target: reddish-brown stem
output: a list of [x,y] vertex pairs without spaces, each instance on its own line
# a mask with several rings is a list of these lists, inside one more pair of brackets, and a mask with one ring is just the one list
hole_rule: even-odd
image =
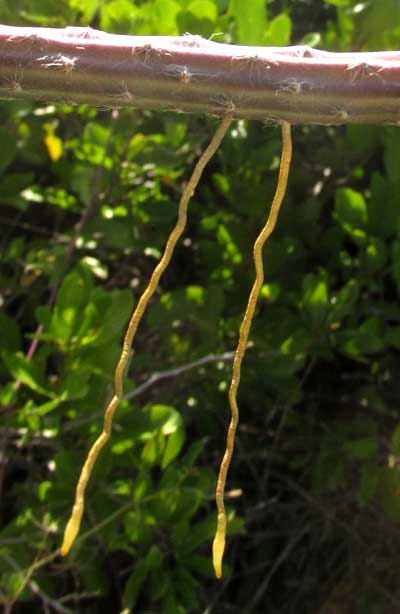
[[400,52],[331,53],[304,46],[284,47],[250,47],[221,44],[190,35],[179,37],[142,37],[108,34],[88,28],[47,29],[0,26],[0,97],[76,103],[87,103],[110,108],[131,106],[143,109],[165,109],[175,111],[207,113],[223,116],[228,112],[240,118],[308,124],[398,124],[400,120]]

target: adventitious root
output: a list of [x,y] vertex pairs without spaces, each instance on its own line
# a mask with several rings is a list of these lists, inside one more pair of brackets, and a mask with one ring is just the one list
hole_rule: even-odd
[[115,371],[114,380],[114,394],[105,411],[103,430],[89,452],[81,473],[76,489],[75,500],[71,515],[65,530],[61,553],[64,557],[68,553],[78,534],[83,513],[85,492],[90,476],[99,453],[108,440],[111,432],[113,416],[121,400],[123,392],[123,378],[128,361],[133,340],[142,317],[149,301],[156,289],[163,273],[166,269],[171,259],[175,247],[186,226],[188,203],[200,179],[205,166],[217,150],[233,119],[233,114],[228,114],[221,122],[208,146],[198,161],[181,197],[178,210],[178,220],[167,241],[162,258],[154,270],[148,285],[141,296],[129,322],[123,342],[123,346],[120,358]]
[[275,194],[267,221],[255,242],[253,252],[256,276],[250,293],[246,310],[243,319],[240,330],[238,343],[233,362],[232,377],[229,393],[229,398],[231,418],[227,435],[226,449],[222,460],[217,482],[216,493],[217,515],[217,527],[213,545],[213,562],[216,578],[222,578],[222,562],[225,545],[226,527],[227,522],[224,501],[224,493],[227,474],[233,453],[236,431],[238,423],[239,413],[237,402],[237,392],[240,380],[241,367],[258,298],[264,279],[264,274],[262,258],[262,250],[267,239],[274,230],[281,204],[285,194],[290,166],[292,150],[290,124],[282,122],[282,137],[283,143],[278,182]]

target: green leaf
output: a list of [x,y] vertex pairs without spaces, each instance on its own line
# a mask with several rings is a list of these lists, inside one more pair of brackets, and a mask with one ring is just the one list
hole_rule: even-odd
[[147,421],[147,425],[143,426],[140,438],[146,442],[141,455],[142,460],[150,464],[159,462],[164,470],[179,453],[185,440],[182,417],[173,407],[157,404],[146,407],[145,414]]
[[86,329],[89,324],[90,319],[82,317],[84,309],[89,300],[92,287],[92,282],[91,277],[87,270],[83,270],[73,272],[66,276],[58,292],[55,306],[52,314],[50,326],[50,333],[62,342],[68,341],[77,336],[79,329],[83,335],[82,324],[85,322]]
[[385,147],[384,158],[386,171],[388,180],[395,186],[399,186],[400,182],[400,171],[398,162],[400,158],[400,145],[398,137],[397,130],[392,128],[387,128],[383,134]]
[[356,347],[361,354],[371,354],[379,352],[385,347],[385,343],[382,328],[382,322],[377,318],[369,318],[364,322],[354,334],[353,341]]
[[213,572],[210,557],[200,555],[196,555],[193,551],[187,558],[187,565],[196,572],[196,574],[200,575],[205,578],[209,578],[213,576]]
[[17,208],[24,209],[28,206],[23,195],[27,186],[31,185],[34,178],[33,173],[12,173],[8,171],[1,179],[1,189],[2,199],[11,205]]
[[334,5],[340,7],[344,7],[349,5],[350,1],[351,0],[324,0],[329,4]]
[[[156,331],[161,327],[165,330],[173,331],[175,326],[179,326],[178,331],[183,330],[178,339],[183,345],[191,340],[197,337],[196,351],[201,352],[201,344],[208,345],[209,338],[218,334],[218,319],[223,309],[223,292],[221,287],[209,284],[206,293],[203,287],[194,285],[176,289],[163,294],[160,301],[152,306],[149,311],[148,321],[152,329]],[[203,336],[199,339],[199,333]]]
[[360,484],[358,491],[358,499],[361,505],[365,506],[369,503],[376,493],[379,481],[379,467],[374,464],[367,463],[363,465]]
[[[70,181],[70,186],[72,190],[76,192],[83,203],[87,205],[92,201],[93,195],[93,184],[95,176],[95,168],[84,165],[75,164],[72,169],[72,175]],[[91,155],[91,162],[94,164],[101,163],[103,159],[103,149],[99,146],[90,149],[92,154],[95,149],[96,155]]]
[[0,390],[0,401],[1,405],[5,406],[10,404],[13,399],[14,395],[14,390],[15,382],[11,381],[1,387]]
[[281,290],[281,286],[277,283],[271,283],[269,284],[263,284],[263,285],[260,292],[260,297],[264,298],[269,303],[275,302],[278,298],[280,294]]
[[133,305],[133,298],[130,290],[116,290],[107,295],[108,302],[108,306],[104,313],[104,317],[100,324],[98,334],[93,342],[93,346],[97,346],[111,343],[119,339],[122,331],[125,326],[132,311]]
[[17,351],[21,344],[20,333],[19,329],[15,321],[7,315],[4,312],[0,311],[0,329],[1,333],[0,340],[0,351],[4,351],[12,353]]
[[167,589],[166,594],[163,601],[163,611],[166,614],[183,614],[182,610],[179,606],[173,584],[171,582]]
[[3,359],[5,364],[10,372],[16,380],[20,380],[25,385],[34,391],[49,397],[55,396],[48,390],[44,386],[42,374],[37,364],[32,361],[28,361],[22,352],[17,352],[13,354],[3,354]]
[[98,9],[101,5],[103,3],[102,0],[86,0],[83,4],[82,0],[68,0],[69,6],[79,12],[80,22],[85,25],[91,23]]
[[182,553],[188,554],[197,549],[200,545],[209,540],[214,536],[215,530],[215,516],[210,514],[204,519],[191,525],[189,539],[181,546]]
[[97,122],[91,121],[86,124],[82,135],[83,141],[94,145],[98,145],[102,148],[106,147],[110,134],[110,129],[102,125]]
[[[384,239],[392,236],[395,232],[399,215],[399,211],[397,199],[388,181],[378,171],[372,173],[370,185],[370,197],[367,202],[368,214],[368,226],[371,233]],[[382,205],[384,202],[384,208]]]
[[351,441],[345,443],[344,448],[349,455],[353,458],[357,460],[363,460],[372,458],[377,456],[378,452],[378,445],[375,439],[373,439],[370,437],[363,437],[358,439]]
[[82,369],[82,365],[78,363],[71,367],[72,366],[67,365],[67,371],[64,378],[62,390],[63,397],[69,400],[83,399],[88,394],[89,388],[88,382],[89,378],[89,374],[86,369],[84,372]]
[[321,325],[325,320],[328,310],[328,289],[327,282],[324,275],[317,276],[313,274],[308,274],[303,281],[303,291],[302,302],[303,308],[309,312],[314,325]]
[[365,230],[368,218],[367,207],[364,198],[361,193],[349,188],[339,188],[336,192],[334,215],[341,225],[344,230],[359,244],[364,242],[366,235]]
[[218,242],[224,250],[223,253],[224,259],[226,262],[230,262],[234,264],[239,264],[242,260],[242,255],[232,235],[227,226],[220,224],[218,228],[217,234],[217,238]]
[[[224,196],[229,196],[230,186],[229,178],[225,175],[221,173],[213,173],[212,177],[212,181],[215,186]],[[202,221],[203,228],[206,228],[207,221],[204,218]],[[217,218],[215,216],[215,222],[217,222]],[[211,224],[212,224],[214,220],[211,220]]]
[[37,416],[44,416],[50,413],[59,407],[60,404],[67,398],[67,394],[63,393],[62,397],[57,398],[40,405],[34,405],[29,412]]
[[133,28],[137,10],[130,0],[114,0],[111,2],[104,4],[101,10],[100,24],[100,28],[105,31],[120,34],[133,34]]
[[267,31],[264,38],[264,45],[273,46],[286,46],[290,44],[291,33],[292,27],[292,23],[290,17],[286,13],[282,13],[269,22]]
[[[379,126],[351,124],[347,124],[345,130],[346,130],[345,135],[344,147],[351,152],[351,160],[357,161],[371,156],[371,153],[375,148],[380,146],[381,136]],[[364,172],[364,169],[357,167],[352,172]]]
[[319,46],[321,43],[321,33],[319,32],[309,32],[311,33],[307,33],[300,41],[299,44],[302,45],[306,45],[314,48]]
[[174,432],[169,433],[169,434],[163,455],[161,465],[164,470],[178,455],[181,450],[185,440],[185,436],[183,426],[179,425]]
[[154,434],[153,434],[151,438],[147,441],[142,451],[141,456],[141,460],[149,465],[155,464],[161,457],[164,451],[165,447],[165,439],[159,432]]
[[395,429],[392,435],[392,453],[397,456],[400,456],[400,423]]
[[392,520],[397,523],[400,519],[400,507],[399,486],[399,474],[398,467],[382,467],[379,478],[378,489],[376,500],[381,506],[386,515]]
[[181,458],[180,465],[181,469],[185,471],[189,471],[192,467],[198,457],[203,450],[206,443],[206,439],[204,438],[199,440],[192,443],[185,455]]
[[333,323],[342,321],[345,317],[351,314],[359,296],[360,290],[358,280],[352,279],[342,288],[336,294],[331,297],[329,316],[329,321]]
[[367,246],[363,255],[362,262],[363,267],[365,272],[371,275],[377,272],[382,270],[385,266],[387,259],[387,248],[385,242],[381,239],[375,238],[371,238]]
[[294,337],[290,337],[281,345],[280,349],[281,353],[270,357],[267,356],[263,358],[263,368],[265,372],[274,379],[279,380],[282,378],[286,378],[300,370],[304,364],[305,356],[301,354],[293,354],[291,350],[292,343],[294,342]]
[[130,160],[134,160],[146,147],[148,143],[145,135],[139,132],[133,135],[130,140],[126,156]]
[[162,553],[160,549],[157,545],[153,544],[150,549],[146,557],[146,562],[148,570],[155,571],[153,570],[159,569],[162,564],[163,557]]
[[230,0],[229,9],[229,13],[235,18],[237,25],[238,38],[237,43],[244,45],[263,45],[264,36],[267,26],[267,21],[266,4],[265,0]]
[[[136,542],[140,541],[144,546],[147,549],[152,540],[152,532],[147,523],[148,517],[143,515],[142,511],[137,512],[129,512],[125,515],[124,522],[124,531],[130,542]],[[139,499],[136,495],[135,499],[138,503]],[[137,484],[135,484],[136,488]]]
[[135,570],[131,574],[127,580],[123,594],[122,599],[123,608],[130,610],[136,605],[139,593],[140,590],[148,574],[149,569],[148,568],[147,560],[139,560],[136,565]]
[[367,2],[359,3],[363,9],[360,14],[360,19],[358,20],[355,44],[358,48],[368,46],[369,49],[389,49],[396,45],[398,38],[398,26],[400,18],[400,8],[398,0],[374,0]]
[[167,434],[174,431],[180,422],[181,418],[178,412],[171,406],[160,404],[154,404],[147,407],[145,411],[149,426],[156,431],[160,430],[165,434]]
[[47,493],[52,489],[53,483],[47,480],[40,483],[38,489],[38,497],[41,502],[45,501],[47,497]]
[[183,142],[187,134],[187,130],[188,126],[180,117],[181,116],[171,113],[167,113],[169,114],[165,114],[164,121],[164,127],[166,135],[172,146],[177,149]]
[[194,0],[188,4],[187,9],[190,12],[198,19],[207,19],[213,22],[217,19],[217,9],[213,1],[207,0]]
[[0,127],[0,176],[8,166],[12,163],[16,156],[17,149],[16,138],[9,133],[4,127]]
[[178,593],[182,599],[184,605],[189,611],[194,612],[196,608],[197,603],[196,594],[199,589],[199,583],[194,577],[191,572],[186,569],[182,566],[179,566],[176,572],[177,585],[178,589]]
[[400,326],[394,326],[392,327],[386,327],[384,339],[385,339],[385,344],[386,344],[397,349],[400,349]]
[[181,9],[179,3],[174,0],[156,0],[152,7],[153,17],[154,22],[157,28],[157,34],[164,35],[174,35],[178,34],[177,21],[177,17]]
[[[2,587],[2,592],[9,595],[10,597],[16,595],[23,584],[25,584],[25,575],[24,571],[20,571],[12,572],[8,571],[7,575],[2,575],[0,579],[1,580],[0,584]],[[27,586],[19,598],[22,600],[27,599]]]
[[395,241],[392,245],[392,274],[395,281],[398,289],[400,289],[400,241]]
[[339,453],[339,446],[334,436],[327,435],[324,439],[317,461],[313,465],[312,471],[313,487],[318,494],[328,490],[334,490],[346,483],[347,465],[346,461],[342,453]]
[[214,26],[217,16],[217,12],[215,4],[209,0],[194,0],[185,6],[185,10],[180,12],[177,17],[177,21],[180,33],[189,32],[194,32],[205,37],[209,37],[213,32]]

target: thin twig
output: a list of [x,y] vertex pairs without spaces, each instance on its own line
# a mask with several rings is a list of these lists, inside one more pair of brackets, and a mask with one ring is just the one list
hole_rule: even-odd
[[303,528],[301,532],[296,533],[286,545],[286,546],[275,560],[268,573],[260,584],[250,602],[246,607],[246,611],[250,614],[252,613],[257,605],[260,601],[267,590],[272,578],[278,569],[284,562],[287,558],[292,550],[303,537],[309,531],[309,527]]
[[[12,606],[16,602],[18,598],[25,588],[31,581],[33,575],[38,569],[52,561],[60,555],[60,550],[58,549],[40,559],[35,560],[28,570],[21,583],[12,597],[12,599],[7,603],[8,612],[11,612]],[[8,555],[3,554],[2,557],[9,559]],[[18,571],[22,571],[18,566]],[[63,610],[66,612],[68,610]]]
[[85,592],[79,593],[71,593],[62,597],[58,600],[58,603],[65,603],[69,601],[80,601],[86,599],[92,599],[100,596],[102,591],[98,590],[100,591]]
[[[136,388],[123,396],[121,400],[122,401],[130,400],[139,396],[158,382],[168,378],[172,378],[200,366],[214,362],[225,361],[233,361],[234,351],[229,351],[221,354],[209,354],[197,361],[167,370],[153,373],[148,379]],[[85,418],[74,420],[74,423],[64,425],[64,432],[75,428],[92,421],[105,412],[97,412],[97,413]],[[252,346],[249,343],[247,350]],[[269,353],[274,355],[274,352]]]
[[193,361],[181,366],[167,370],[155,372],[144,382],[132,391],[123,396],[122,401],[129,400],[138,396],[159,381],[164,379],[177,377],[183,373],[212,362],[232,361],[234,356],[234,351],[230,351],[220,354],[215,354],[211,353],[195,361]]

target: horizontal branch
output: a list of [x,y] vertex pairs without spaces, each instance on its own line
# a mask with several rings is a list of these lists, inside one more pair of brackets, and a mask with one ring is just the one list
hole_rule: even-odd
[[400,124],[400,52],[331,53],[304,46],[282,47],[252,47],[221,44],[190,35],[179,37],[142,37],[107,34],[90,28],[69,27],[64,29],[25,28],[0,25],[0,98],[28,99],[75,104],[86,103],[105,108],[135,107],[141,109],[161,109],[179,112],[210,113],[221,117],[230,111],[238,118],[308,124]]
[[158,381],[170,378],[175,378],[188,371],[212,362],[217,362],[232,361],[234,357],[234,351],[232,351],[219,354],[209,354],[195,361],[170,369],[153,373],[148,379],[132,391],[123,396],[122,400],[129,400],[138,396],[150,387],[157,383]]

